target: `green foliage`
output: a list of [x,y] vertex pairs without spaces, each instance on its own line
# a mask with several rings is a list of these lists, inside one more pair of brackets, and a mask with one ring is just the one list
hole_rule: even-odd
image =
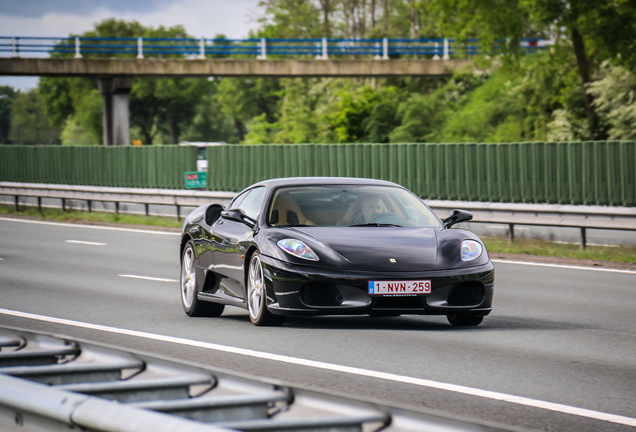
[[327,114],[327,119],[333,129],[337,142],[341,143],[354,142],[360,142],[365,134],[365,121],[370,115],[374,104],[378,99],[377,93],[371,87],[365,86],[354,91],[340,90],[336,95],[337,101],[335,105],[335,110],[331,113]]
[[632,140],[636,140],[636,76],[623,67],[619,66],[614,66],[607,61],[603,66],[602,71],[605,77],[595,82],[591,83],[588,90],[594,97],[599,112],[610,126],[609,131],[609,139]]
[[15,98],[17,93],[11,86],[0,86],[0,144],[6,144],[10,143],[9,137],[11,118],[12,102]]
[[257,33],[257,37],[276,38],[312,38],[321,37],[319,24],[320,20],[320,13],[318,8],[311,2],[304,0],[261,0],[257,5],[263,9],[263,15],[259,18],[259,22],[263,25]]
[[222,108],[217,98],[216,89],[216,80],[211,83],[213,92],[205,93],[200,102],[195,108],[195,114],[190,124],[182,134],[182,140],[193,142],[217,142],[221,141],[229,143],[238,143],[239,141],[232,119],[222,112]]
[[32,89],[25,93],[19,91],[12,102],[11,121],[9,137],[13,144],[54,144],[58,142],[59,132],[59,128],[52,126],[44,112],[44,105],[36,89]]
[[63,145],[98,145],[100,141],[96,141],[90,131],[83,128],[78,120],[73,116],[69,116],[66,120],[60,136]]
[[[420,77],[369,79],[218,78],[211,80],[189,78],[135,79],[130,97],[132,132],[146,144],[186,141],[222,141],[234,143],[383,142],[490,142],[599,139],[634,139],[633,74],[636,67],[636,3],[626,0],[599,3],[594,0],[485,0],[477,2],[466,0],[259,0],[257,18],[261,27],[250,35],[254,37],[281,38],[455,37],[460,57],[462,43],[477,36],[484,56],[475,57],[472,68],[455,73],[451,79]],[[39,89],[47,114],[53,124],[65,127],[65,143],[81,131],[88,131],[95,142],[101,142],[102,102],[95,80],[72,78],[41,78]],[[100,22],[84,36],[153,37],[189,37],[183,26],[150,28],[133,21],[110,19]],[[554,40],[554,44],[538,54],[523,55],[518,39],[527,37],[543,37]],[[604,59],[616,66],[598,69]]]
[[279,98],[280,83],[276,79],[266,78],[249,78],[245,79],[239,78],[221,78],[218,87],[217,99],[221,106],[222,112],[234,121],[236,132],[240,141],[244,141],[246,130],[244,124],[256,116],[264,114],[268,122],[274,122],[276,108]]

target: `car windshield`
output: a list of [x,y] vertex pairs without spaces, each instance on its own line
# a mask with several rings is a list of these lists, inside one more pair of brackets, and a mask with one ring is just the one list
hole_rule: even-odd
[[279,188],[274,194],[267,215],[267,223],[271,226],[339,226],[434,227],[440,226],[440,222],[428,207],[417,197],[403,188],[390,186],[330,185],[309,185]]

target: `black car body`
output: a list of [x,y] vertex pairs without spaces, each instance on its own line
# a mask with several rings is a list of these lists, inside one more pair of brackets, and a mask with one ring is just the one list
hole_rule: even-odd
[[226,304],[248,309],[251,321],[257,325],[278,325],[289,315],[351,315],[396,316],[402,314],[446,315],[452,325],[478,325],[491,311],[494,283],[494,267],[481,240],[471,231],[450,228],[453,224],[471,219],[470,213],[457,210],[442,222],[416,195],[394,183],[372,179],[307,177],[275,179],[254,184],[240,193],[225,207],[215,204],[201,206],[189,214],[184,224],[181,241],[181,289],[183,306],[189,316],[219,316]]

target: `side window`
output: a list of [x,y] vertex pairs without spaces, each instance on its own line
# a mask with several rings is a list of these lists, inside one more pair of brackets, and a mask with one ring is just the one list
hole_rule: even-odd
[[260,213],[265,195],[266,189],[265,187],[257,187],[247,192],[245,196],[241,201],[236,208],[242,210],[248,216],[254,219],[257,219]]
[[250,191],[247,191],[234,198],[232,202],[226,207],[229,209],[238,209],[241,203]]

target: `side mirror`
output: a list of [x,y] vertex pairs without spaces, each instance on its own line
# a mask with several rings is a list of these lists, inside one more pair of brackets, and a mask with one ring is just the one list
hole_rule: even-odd
[[207,207],[205,214],[205,220],[206,224],[210,226],[216,222],[221,216],[221,214],[224,208],[221,205],[217,204],[212,204]]
[[451,214],[449,217],[443,220],[443,222],[446,228],[449,228],[454,225],[458,223],[467,221],[472,220],[473,216],[472,213],[462,210],[456,209],[451,212]]
[[256,220],[246,215],[242,210],[236,209],[232,209],[228,210],[223,210],[220,215],[225,219],[231,220],[243,223],[253,228],[256,224]]

